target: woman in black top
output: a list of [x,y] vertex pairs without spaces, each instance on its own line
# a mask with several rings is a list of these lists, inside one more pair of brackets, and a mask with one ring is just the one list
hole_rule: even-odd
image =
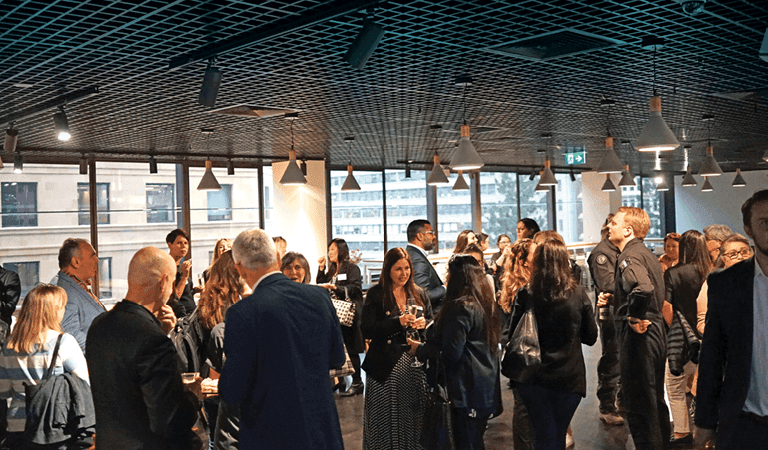
[[500,333],[498,311],[491,288],[485,280],[485,272],[471,255],[455,255],[449,263],[449,278],[444,304],[437,317],[434,330],[427,343],[423,344],[409,339],[412,350],[420,359],[435,358],[441,352],[445,372],[448,395],[451,401],[456,447],[460,449],[485,449],[483,437],[488,419],[500,406],[499,349],[499,337]]
[[[371,339],[363,366],[367,375],[364,416],[363,450],[412,450],[421,448],[419,443],[426,396],[426,378],[422,368],[411,366],[415,359],[407,352],[406,331],[410,328],[422,331],[432,319],[431,306],[421,290],[414,284],[412,265],[406,249],[394,248],[386,252],[379,283],[368,290],[362,320],[362,330],[366,339]],[[414,305],[423,309],[423,317],[408,314],[408,305]]]
[[[710,257],[707,249],[705,236],[697,230],[690,230],[683,233],[679,239],[679,260],[677,265],[668,268],[664,273],[665,289],[665,300],[662,310],[667,326],[671,325],[674,311],[679,311],[697,335],[697,298],[703,284],[712,267]],[[697,370],[697,365],[689,361],[683,368],[683,374],[676,376],[671,374],[668,363],[665,370],[665,381],[674,427],[674,438],[671,442],[674,446],[692,442],[690,419],[686,399],[686,391],[687,381],[694,376]]]
[[362,279],[360,270],[350,259],[348,246],[345,240],[340,238],[334,238],[328,246],[328,259],[330,263],[326,272],[326,258],[322,257],[318,260],[319,266],[316,278],[316,283],[330,291],[332,297],[342,300],[346,300],[355,303],[355,315],[351,326],[342,326],[342,334],[348,354],[355,370],[352,377],[353,382],[348,391],[342,392],[342,396],[351,396],[363,394],[363,385],[360,372],[360,358],[359,354],[365,351],[360,324],[362,313]]
[[586,394],[586,384],[585,367],[581,344],[593,345],[596,341],[598,332],[591,303],[583,287],[572,278],[566,245],[555,239],[548,239],[536,247],[529,289],[519,292],[513,313],[510,330],[515,329],[527,308],[533,308],[537,324],[542,363],[538,371],[526,383],[515,383],[527,408],[536,435],[536,449],[564,449],[567,428],[581,400]]

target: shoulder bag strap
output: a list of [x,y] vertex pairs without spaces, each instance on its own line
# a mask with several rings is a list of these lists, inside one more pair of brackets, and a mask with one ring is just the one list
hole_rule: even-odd
[[54,368],[60,345],[63,335],[61,332],[58,336],[53,352],[51,361],[46,373],[44,380],[48,379],[52,374]]

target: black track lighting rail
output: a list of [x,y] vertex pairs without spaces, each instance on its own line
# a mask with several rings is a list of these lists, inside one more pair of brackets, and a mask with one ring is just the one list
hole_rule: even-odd
[[91,86],[64,94],[42,103],[27,108],[16,113],[9,114],[0,118],[0,124],[9,123],[13,123],[35,115],[41,112],[92,96],[99,93],[99,86]]

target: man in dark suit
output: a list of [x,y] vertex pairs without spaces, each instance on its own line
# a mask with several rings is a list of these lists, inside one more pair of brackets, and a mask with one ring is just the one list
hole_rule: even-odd
[[406,248],[412,263],[413,269],[413,278],[416,285],[423,288],[431,304],[434,313],[437,314],[443,302],[446,290],[439,276],[427,257],[427,252],[433,249],[436,243],[436,235],[429,221],[421,219],[412,221],[408,226],[407,231],[408,244]]
[[239,234],[232,247],[233,258],[242,277],[253,290],[252,294],[229,308],[227,313],[224,346],[226,359],[219,382],[220,397],[228,404],[240,406],[240,449],[343,449],[343,443],[338,415],[329,383],[329,369],[343,365],[345,357],[340,325],[327,290],[292,281],[282,274],[274,243],[263,230],[248,230]]
[[[87,335],[87,360],[96,415],[96,449],[122,449],[187,450],[201,447],[202,442],[191,432],[199,409],[200,379],[190,385],[184,385],[177,367],[175,347],[167,335],[177,321],[172,310],[166,303],[170,297],[175,277],[175,263],[169,255],[154,247],[147,247],[138,251],[131,260],[128,272],[128,289],[125,299],[94,320]],[[195,392],[185,392],[185,387]]]
[[10,330],[11,321],[20,297],[21,291],[21,284],[19,275],[15,272],[6,269],[0,266],[0,319],[8,325],[7,330]]
[[717,429],[717,450],[765,448],[768,437],[768,332],[766,328],[768,321],[768,215],[768,189],[754,193],[742,206],[743,229],[755,244],[755,256],[723,270],[714,272],[708,277],[708,310],[700,357],[695,424],[702,429],[697,439],[702,442],[712,437],[712,429]]

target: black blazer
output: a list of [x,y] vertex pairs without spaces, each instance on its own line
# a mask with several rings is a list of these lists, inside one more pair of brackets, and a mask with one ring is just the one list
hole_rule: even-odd
[[[368,289],[363,312],[361,327],[364,338],[371,340],[362,367],[366,374],[383,384],[389,376],[392,370],[404,351],[407,350],[407,342],[404,334],[405,329],[400,323],[399,319],[401,315],[398,308],[390,309],[385,309],[383,302],[384,291],[380,283]],[[424,315],[428,322],[433,318],[432,310],[428,301],[421,296],[424,305]]]
[[194,438],[191,429],[196,420],[199,404],[195,396],[183,390],[181,378],[177,365],[174,345],[162,330],[159,321],[143,306],[124,300],[109,311],[98,316],[92,323],[87,336],[87,360],[96,415],[97,447],[105,449],[191,449]]
[[[360,326],[362,315],[363,306],[362,283],[362,278],[360,270],[356,264],[349,262],[339,271],[339,275],[344,274],[345,280],[338,280],[338,276],[335,284],[337,288],[333,293],[340,299],[345,299],[355,304],[355,314],[351,328],[342,326],[345,342],[350,350],[359,353],[365,352],[365,346]],[[316,277],[316,283],[321,284],[332,282],[332,274],[326,273],[324,271],[318,270]]]
[[[498,401],[501,397],[499,370],[499,354],[492,352],[485,339],[484,315],[482,309],[477,303],[457,301],[443,307],[441,319],[435,325],[436,329],[427,342],[419,347],[416,354],[423,361],[437,357],[438,352],[442,351],[442,362],[445,368],[446,383],[449,397],[454,407],[476,409],[480,415],[492,414],[498,406]],[[498,326],[498,322],[492,321],[491,326]]]
[[443,302],[446,290],[439,276],[431,263],[421,251],[411,245],[407,245],[406,250],[411,260],[413,268],[413,278],[416,285],[423,289],[432,307],[435,311],[439,309]]
[[755,265],[755,257],[736,264],[727,269],[715,271],[708,276],[708,307],[704,335],[700,354],[695,421],[696,425],[703,428],[712,429],[716,428],[718,422],[736,418],[741,412],[748,392],[751,369],[753,340],[753,300]]
[[513,310],[510,326],[510,334],[514,331],[527,308],[533,302],[541,350],[542,365],[528,382],[554,390],[576,393],[586,397],[586,385],[585,366],[581,344],[592,345],[596,342],[598,332],[591,303],[582,285],[577,285],[569,298],[561,302],[554,302],[543,299],[534,299],[528,290],[520,289]]
[[689,264],[681,265],[677,265],[669,268],[664,272],[665,292],[665,301],[669,302],[675,310],[680,311],[698,338],[698,331],[695,325],[697,324],[697,298],[704,280],[695,269],[695,265]]
[[2,320],[10,326],[12,314],[14,313],[20,297],[21,291],[21,286],[20,279],[17,273],[0,267],[0,320]]

